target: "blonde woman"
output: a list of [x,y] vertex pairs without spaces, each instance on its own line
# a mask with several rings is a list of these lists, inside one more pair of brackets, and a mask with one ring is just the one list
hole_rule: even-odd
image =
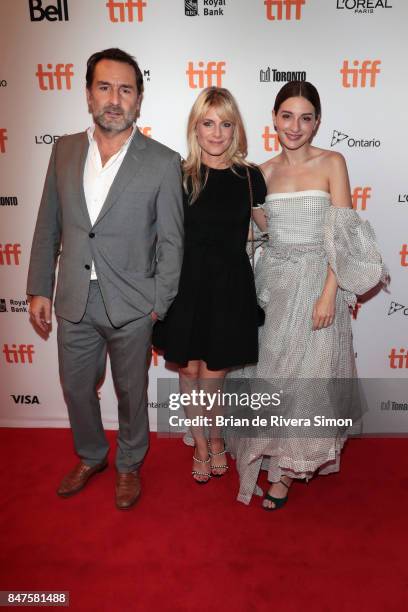
[[[251,208],[250,187],[254,205],[265,202],[266,186],[261,172],[246,161],[247,141],[242,119],[235,100],[227,89],[212,87],[203,90],[193,105],[188,122],[188,155],[184,165],[185,214],[185,252],[178,294],[165,321],[156,324],[153,337],[154,346],[164,349],[165,360],[179,364],[180,392],[187,393],[196,390],[203,390],[207,393],[216,393],[221,390],[226,373],[230,368],[258,361],[257,305],[253,275],[246,247]],[[222,431],[214,425],[209,428],[208,440],[203,427],[191,427],[195,448],[192,471],[194,480],[200,484],[208,483],[212,476],[221,477],[228,468]],[[187,407],[188,416],[209,416],[213,422],[223,407],[216,404],[209,411],[205,405]]]

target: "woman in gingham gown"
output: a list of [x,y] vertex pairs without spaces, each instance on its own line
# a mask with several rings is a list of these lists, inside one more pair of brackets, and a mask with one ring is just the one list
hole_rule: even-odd
[[[350,187],[345,162],[341,155],[311,146],[310,142],[320,121],[320,100],[316,89],[310,83],[290,82],[282,88],[276,99],[273,117],[283,152],[262,166],[268,189],[265,204],[254,213],[255,222],[270,236],[257,263],[255,275],[259,302],[266,311],[265,325],[260,329],[260,348],[258,365],[244,368],[242,375],[251,380],[252,391],[283,391],[281,406],[269,409],[269,415],[311,420],[312,426],[296,427],[271,427],[235,437],[229,432],[227,446],[236,459],[240,480],[239,500],[248,504],[253,493],[258,493],[257,480],[261,466],[268,470],[268,480],[272,483],[263,501],[265,510],[275,510],[283,506],[293,479],[309,479],[315,474],[328,474],[339,470],[340,454],[347,435],[357,430],[361,413],[360,403],[354,387],[356,373],[349,308],[355,303],[356,297],[378,284],[384,273],[374,235],[368,222],[363,222],[351,207]],[[352,418],[353,427],[314,427],[315,416],[340,419]]]

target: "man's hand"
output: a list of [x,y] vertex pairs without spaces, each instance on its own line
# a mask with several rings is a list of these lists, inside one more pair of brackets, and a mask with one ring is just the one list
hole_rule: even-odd
[[158,316],[153,310],[150,314],[151,317],[153,322],[156,322],[158,320]]
[[51,319],[51,299],[41,296],[32,296],[29,309],[30,315],[33,322],[42,332],[47,333],[50,331]]

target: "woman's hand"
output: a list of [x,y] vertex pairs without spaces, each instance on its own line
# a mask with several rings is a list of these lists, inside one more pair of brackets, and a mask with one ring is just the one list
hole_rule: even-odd
[[313,309],[312,316],[313,328],[312,326],[313,331],[324,328],[329,327],[333,323],[335,315],[335,309],[336,295],[330,295],[323,293],[320,297],[315,303]]

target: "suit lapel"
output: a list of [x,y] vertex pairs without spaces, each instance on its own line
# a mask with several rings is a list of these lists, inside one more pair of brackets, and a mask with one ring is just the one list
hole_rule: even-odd
[[81,136],[80,147],[77,170],[77,179],[79,187],[79,199],[80,207],[87,223],[89,227],[93,226],[90,219],[84,191],[84,169],[89,147],[89,143],[88,136],[85,131]]
[[125,188],[130,181],[140,174],[142,167],[143,156],[142,151],[146,146],[144,139],[145,137],[137,130],[136,130],[125,156],[112,184],[101,210],[94,224],[98,224],[118,199]]

